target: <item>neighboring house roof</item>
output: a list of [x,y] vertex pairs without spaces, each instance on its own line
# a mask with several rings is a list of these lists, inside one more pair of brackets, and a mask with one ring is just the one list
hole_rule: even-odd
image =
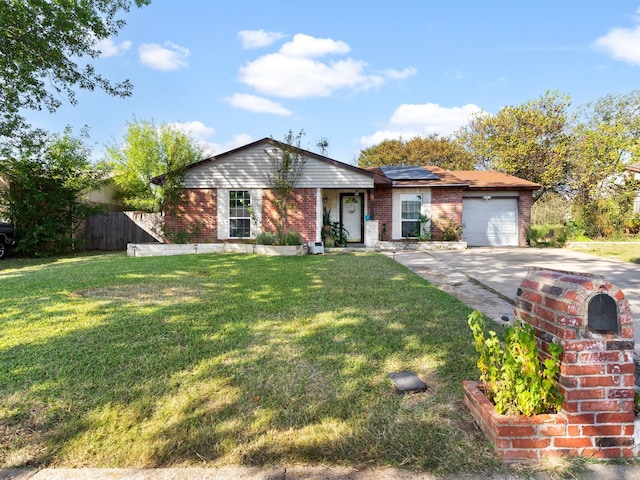
[[[215,162],[234,155],[242,151],[251,149],[263,143],[281,149],[291,149],[295,152],[306,157],[313,158],[338,167],[350,170],[370,176],[374,176],[371,172],[353,165],[347,164],[331,158],[306,150],[292,146],[271,138],[267,137],[256,141],[220,154],[209,157],[189,165],[185,168],[188,170],[201,166],[205,164]],[[151,183],[160,185],[164,180],[164,174],[151,179]]]

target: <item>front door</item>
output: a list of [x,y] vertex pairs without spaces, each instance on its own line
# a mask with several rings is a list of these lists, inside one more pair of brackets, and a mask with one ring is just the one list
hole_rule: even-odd
[[356,194],[341,194],[340,197],[341,201],[340,206],[340,220],[344,227],[348,233],[347,242],[360,243],[363,241],[363,228],[364,194],[360,193]]

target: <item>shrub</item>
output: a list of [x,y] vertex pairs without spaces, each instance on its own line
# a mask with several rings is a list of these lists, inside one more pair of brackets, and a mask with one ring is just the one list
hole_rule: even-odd
[[626,220],[624,226],[626,234],[631,235],[636,235],[640,233],[640,214],[635,214]]
[[165,224],[163,227],[164,235],[171,243],[178,244],[184,244],[196,242],[200,238],[202,230],[202,224],[199,222],[191,222],[187,227],[171,230]]
[[256,240],[257,244],[266,245],[271,245],[275,244],[277,240],[277,236],[275,233],[269,232],[262,232],[256,236]]
[[436,228],[442,232],[442,239],[445,241],[459,241],[462,237],[463,225],[457,223],[453,220],[449,218],[444,219],[438,219],[433,221]]
[[540,361],[533,326],[526,324],[516,323],[506,329],[504,345],[493,330],[486,333],[486,327],[482,313],[474,310],[468,317],[468,323],[473,334],[475,348],[479,356],[477,364],[486,397],[494,403],[496,411],[500,414],[513,415],[532,415],[557,412],[561,407],[564,400],[557,386],[557,378],[559,371],[559,361],[562,350],[561,344],[549,343],[550,358]]
[[585,233],[588,237],[597,238],[620,237],[624,231],[624,216],[619,203],[613,198],[603,198],[582,206],[579,210],[579,216],[584,226]]
[[567,228],[563,225],[543,225],[533,226],[533,224],[527,233],[527,243],[531,246],[538,246],[561,247],[567,242]]
[[300,245],[301,243],[301,237],[299,233],[292,231],[287,231],[282,238],[280,242],[281,245]]

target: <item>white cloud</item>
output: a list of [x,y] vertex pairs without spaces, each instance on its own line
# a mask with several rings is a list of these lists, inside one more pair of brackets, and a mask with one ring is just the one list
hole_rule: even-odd
[[292,114],[292,112],[276,102],[260,97],[253,95],[236,93],[227,100],[232,107],[246,110],[258,113],[267,113],[284,116],[288,116]]
[[105,58],[121,55],[125,52],[130,49],[133,43],[130,41],[123,41],[116,44],[113,39],[107,38],[108,39],[103,39],[96,42],[95,48],[101,52],[100,57]]
[[202,121],[192,121],[190,122],[177,122],[169,124],[171,126],[185,133],[194,139],[203,149],[203,155],[205,158],[214,154],[215,150],[214,144],[208,140],[215,132],[215,128],[206,126]]
[[237,134],[230,140],[224,143],[220,144],[211,144],[215,154],[220,154],[234,149],[245,145],[254,141],[252,136],[248,134]]
[[392,69],[383,70],[382,74],[386,77],[395,80],[403,80],[417,73],[417,69],[413,67],[408,67],[400,71]]
[[206,126],[203,122],[199,121],[192,121],[190,122],[178,122],[170,124],[171,126],[176,128],[186,133],[191,136],[195,139],[200,140],[206,140],[215,133],[215,128]]
[[401,137],[408,140],[416,136],[424,136],[435,133],[444,136],[450,135],[456,130],[466,125],[472,116],[482,111],[477,105],[469,104],[459,107],[448,108],[432,103],[424,104],[402,104],[396,109],[388,123],[387,128],[380,130],[369,136],[361,137],[360,142],[364,148],[377,144],[386,139],[397,139]]
[[322,57],[329,54],[345,54],[349,52],[350,48],[345,42],[339,41],[335,41],[329,38],[317,38],[303,34],[296,34],[291,42],[285,43],[280,50],[280,54],[290,57],[310,58],[311,57]]
[[242,42],[243,48],[250,49],[258,48],[267,46],[287,36],[286,34],[279,32],[267,32],[263,30],[241,30],[238,34]]
[[610,53],[616,59],[635,65],[640,65],[640,25],[632,29],[628,28],[615,28],[605,35],[598,38],[594,41],[595,46]]
[[138,50],[140,61],[145,65],[156,70],[165,71],[175,70],[188,66],[187,59],[190,54],[189,49],[180,46],[167,41],[162,45],[153,43],[141,45]]
[[345,42],[316,38],[302,34],[296,34],[292,41],[284,44],[278,52],[261,56],[240,68],[239,80],[262,94],[285,98],[325,97],[340,89],[364,90],[381,86],[389,79],[400,79],[415,73],[415,69],[410,68],[400,71],[388,70],[382,74],[370,74],[366,72],[367,62],[350,58],[334,61],[323,61],[318,58],[330,55],[342,55],[349,52],[349,47]]

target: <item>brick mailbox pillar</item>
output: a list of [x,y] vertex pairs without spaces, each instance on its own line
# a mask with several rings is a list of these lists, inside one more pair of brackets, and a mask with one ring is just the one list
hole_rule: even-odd
[[534,326],[541,355],[547,355],[549,342],[561,343],[563,350],[561,359],[559,385],[565,400],[560,416],[566,421],[546,433],[550,440],[545,448],[549,454],[573,456],[594,456],[602,458],[632,457],[634,449],[634,349],[632,315],[629,304],[621,290],[600,276],[547,269],[531,268],[518,289],[515,301],[515,317]]

